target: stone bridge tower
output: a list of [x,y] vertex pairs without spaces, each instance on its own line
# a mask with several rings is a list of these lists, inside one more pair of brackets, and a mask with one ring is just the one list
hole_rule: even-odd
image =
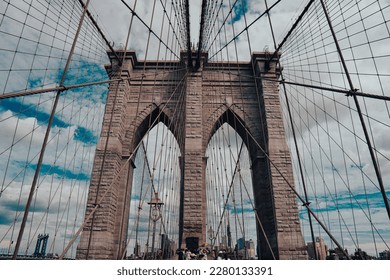
[[[77,258],[85,259],[89,245],[88,259],[118,259],[123,251],[127,232],[133,168],[132,164],[122,168],[150,126],[160,121],[168,126],[178,141],[181,152],[181,172],[182,182],[179,233],[180,237],[179,243],[184,244],[187,237],[198,237],[200,243],[206,242],[206,210],[205,173],[207,161],[205,157],[205,153],[209,140],[222,123],[228,122],[235,128],[246,144],[250,155],[255,206],[261,225],[257,221],[257,230],[259,253],[261,259],[273,259],[269,247],[271,247],[277,259],[307,259],[307,254],[300,227],[296,197],[277,170],[293,185],[293,180],[290,153],[286,142],[279,96],[275,61],[268,62],[268,56],[264,53],[254,53],[250,62],[242,63],[206,63],[207,54],[202,54],[199,68],[193,71],[179,70],[186,68],[187,55],[183,53],[181,61],[153,62],[155,61],[139,62],[134,52],[128,51],[126,55],[125,63],[120,74],[113,58],[113,67],[106,68],[112,79],[123,77],[121,82],[113,82],[110,86],[100,141],[97,147],[88,199],[86,217],[96,205],[96,195],[100,196],[107,192],[94,217],[92,239],[89,238],[92,225],[89,221],[84,228],[77,250]],[[273,164],[271,164],[263,152],[267,153]],[[105,163],[100,173],[103,157]],[[172,122],[175,117],[181,121]],[[115,179],[114,186],[108,189]],[[184,96],[177,94],[184,91]],[[108,134],[110,139],[106,144]]]

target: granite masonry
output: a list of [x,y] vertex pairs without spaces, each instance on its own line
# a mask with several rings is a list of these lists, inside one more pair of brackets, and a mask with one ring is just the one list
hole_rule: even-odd
[[[257,219],[257,243],[259,259],[307,259],[307,253],[300,227],[296,196],[286,181],[293,187],[293,178],[290,154],[285,135],[277,79],[278,71],[275,60],[269,61],[268,53],[254,53],[250,62],[207,62],[207,54],[202,52],[200,67],[189,71],[187,54],[183,53],[180,61],[138,61],[135,52],[127,51],[123,67],[119,67],[111,53],[112,64],[106,68],[112,80],[120,77],[124,80],[111,82],[109,91],[100,140],[97,146],[87,204],[86,217],[90,217],[83,230],[77,250],[77,259],[108,259],[119,259],[125,250],[134,165],[131,158],[142,138],[150,127],[163,121],[170,129],[178,141],[181,152],[180,162],[182,181],[179,232],[180,238],[178,242],[184,246],[186,238],[197,237],[200,243],[206,242],[206,202],[205,179],[207,159],[205,153],[209,141],[217,129],[225,122],[229,123],[243,139],[249,151],[251,164],[255,208]],[[98,210],[91,216],[91,212],[96,206]],[[119,55],[123,57],[124,51],[118,51]]]

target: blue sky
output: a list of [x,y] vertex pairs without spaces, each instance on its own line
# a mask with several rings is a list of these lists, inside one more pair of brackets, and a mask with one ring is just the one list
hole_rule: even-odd
[[[50,236],[49,251],[59,253],[65,238],[72,236],[76,226],[82,222],[95,149],[99,138],[108,85],[103,84],[69,90],[61,94],[54,119],[34,198],[32,203],[26,231],[31,233],[24,236],[21,252],[33,249],[36,235],[45,230]],[[12,240],[16,240],[21,217],[35,170],[37,166],[37,161],[50,114],[55,94],[50,92],[40,95],[35,95],[19,98],[0,100],[0,225],[0,248],[7,248]],[[0,59],[0,91],[8,92],[57,86],[62,76],[63,70],[69,50],[69,42],[62,27],[57,27],[56,34],[50,27],[42,34],[25,30],[23,34],[19,23],[5,17],[0,26],[1,34],[8,34],[1,43]],[[95,35],[91,30],[86,30],[84,25],[80,39],[65,79],[64,85],[72,85],[108,79],[104,66],[108,61],[105,48],[100,45],[93,50],[87,50],[97,37],[91,37],[86,34]],[[33,4],[30,13],[34,12],[36,22],[43,19],[44,11],[48,6],[54,16],[58,11],[55,5],[47,6],[44,2]],[[9,8],[8,12],[17,17],[22,17],[26,7],[22,2],[13,2],[19,9]],[[76,14],[70,19],[68,14],[64,14],[62,20],[75,22],[77,18]],[[0,4],[0,10],[3,11],[4,0]],[[64,46],[61,40],[68,40]],[[13,227],[14,218],[18,221]],[[28,55],[35,52],[36,56]],[[75,247],[70,252],[74,254]]]
[[234,23],[239,21],[243,18],[244,14],[248,12],[248,1],[246,0],[242,1],[237,1],[233,9],[233,16],[231,21],[230,22],[230,23]]

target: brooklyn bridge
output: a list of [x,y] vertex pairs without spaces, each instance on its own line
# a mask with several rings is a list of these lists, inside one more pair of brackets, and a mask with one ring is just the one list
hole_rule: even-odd
[[272,0],[149,0],[145,1],[129,0],[0,0],[0,259],[177,259],[185,250],[194,252],[204,249],[211,258],[222,252],[232,259],[325,259],[325,255],[349,260],[353,256],[390,257],[390,136],[390,2],[386,0],[310,0],[294,1]]

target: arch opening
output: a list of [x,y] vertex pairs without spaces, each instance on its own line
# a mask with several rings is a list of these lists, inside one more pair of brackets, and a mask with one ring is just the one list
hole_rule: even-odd
[[139,132],[135,140],[141,142],[137,150],[133,166],[133,176],[131,184],[129,214],[127,235],[127,257],[134,259],[168,259],[173,257],[177,247],[179,235],[179,220],[180,186],[181,173],[179,164],[180,150],[177,140],[169,127],[169,121],[164,117],[160,117],[154,127],[141,138]]
[[207,163],[206,170],[207,226],[207,238],[212,248],[217,254],[220,252],[226,252],[229,258],[240,259],[257,259],[257,254],[256,246],[257,240],[256,220],[254,210],[254,202],[253,187],[250,165],[250,154],[244,139],[242,139],[238,130],[232,127],[228,120],[228,114],[224,114],[220,121],[215,127],[206,150]]

